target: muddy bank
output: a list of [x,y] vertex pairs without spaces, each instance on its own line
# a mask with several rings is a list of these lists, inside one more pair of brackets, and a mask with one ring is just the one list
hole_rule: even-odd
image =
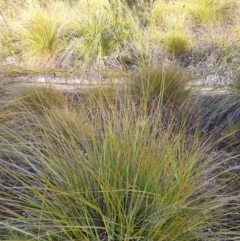
[[[94,69],[84,70],[58,69],[49,68],[47,69],[42,69],[24,68],[12,66],[0,66],[0,87],[6,89],[7,92],[14,92],[18,90],[26,87],[45,86],[53,86],[58,89],[68,92],[78,92],[83,90],[92,86],[101,85],[118,84],[122,84],[126,83],[133,72],[126,72],[122,70],[98,70]],[[200,93],[205,95],[220,94],[225,94],[229,92],[227,86],[229,85],[230,81],[222,76],[215,74],[217,75],[211,75],[201,78],[197,77],[192,79],[189,83],[189,87]]]

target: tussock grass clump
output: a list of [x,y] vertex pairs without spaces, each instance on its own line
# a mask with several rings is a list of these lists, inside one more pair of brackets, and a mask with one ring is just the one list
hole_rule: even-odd
[[136,31],[133,18],[132,17],[127,9],[120,1],[110,3],[110,6],[92,10],[91,8],[86,8],[87,15],[79,16],[74,24],[75,28],[75,33],[77,36],[78,40],[76,45],[76,49],[82,59],[92,63],[101,63],[103,57],[109,55],[114,54],[122,47],[126,44],[126,41],[132,41],[131,39],[136,35]]
[[27,107],[27,109],[37,112],[42,113],[50,110],[64,108],[65,105],[66,107],[66,96],[61,91],[57,90],[53,87],[46,87],[42,86],[44,87],[29,88],[20,90],[18,96],[19,102],[19,106],[20,110]]
[[168,53],[176,54],[180,54],[185,52],[192,47],[193,39],[191,35],[183,30],[179,29],[172,29],[165,33],[162,33],[160,39],[160,41]]
[[169,1],[159,0],[161,1],[156,1],[156,2],[153,7],[151,13],[149,17],[149,24],[155,26],[160,27],[164,30],[165,29],[175,27],[173,28],[180,27],[185,27],[186,22],[188,17],[187,14],[188,14],[185,7],[185,3],[182,1]]
[[[12,109],[12,117],[23,114],[29,117],[21,120],[22,126],[13,126],[20,120],[13,120],[7,116],[2,111],[8,103],[1,103],[1,117],[6,120],[0,123],[0,138],[2,157],[0,161],[1,170],[0,175],[0,200],[1,208],[0,229],[1,237],[5,240],[127,240],[210,240],[226,233],[231,234],[226,225],[221,222],[227,215],[227,205],[231,199],[224,190],[225,183],[214,182],[221,160],[216,161],[211,155],[205,155],[211,150],[211,145],[207,146],[205,141],[199,139],[197,129],[191,136],[187,136],[185,127],[181,126],[175,133],[172,129],[169,121],[168,131],[162,127],[162,104],[156,105],[151,117],[145,108],[136,106],[134,100],[130,98],[126,100],[119,100],[118,105],[106,106],[101,104],[101,100],[98,106],[82,102],[77,109],[66,109],[62,110],[55,106],[48,112],[43,103],[41,115],[36,116],[34,109],[23,100],[21,108]],[[20,99],[11,99],[11,105],[19,105]],[[231,207],[231,213],[235,210]]]
[[169,53],[176,53],[178,54],[184,52],[191,47],[193,40],[192,36],[187,31],[191,25],[191,21],[186,10],[184,2],[180,1],[174,1],[176,2],[168,1],[170,2],[162,1],[158,1],[154,6],[152,10],[149,18],[150,28],[152,28],[152,36],[151,38],[153,42],[159,42],[165,49]]
[[31,1],[21,6],[21,10],[10,24],[14,39],[17,43],[17,49],[23,61],[28,65],[41,65],[45,66],[49,63],[56,63],[59,59],[63,59],[65,55],[65,52],[68,48],[70,29],[68,25],[68,20],[67,15],[71,13],[68,5],[62,1],[58,2],[53,1],[46,4],[35,1]]
[[139,74],[135,75],[131,82],[130,87],[133,94],[138,98],[143,99],[147,101],[157,99],[165,103],[171,100],[176,101],[181,101],[179,100],[188,96],[190,90],[187,88],[187,84],[191,77],[191,73],[179,67],[178,67],[171,63],[172,64],[166,65],[161,65],[143,66]]
[[199,1],[195,0],[196,1],[193,1],[189,4],[187,4],[187,8],[194,18],[198,23],[211,23],[225,20],[228,21],[234,18],[234,15],[237,13],[233,11],[235,10],[233,9],[237,7],[237,1],[235,0],[203,0]]
[[126,93],[127,94],[124,89],[120,86],[110,85],[106,85],[108,86],[93,86],[90,91],[88,91],[85,93],[83,95],[86,102],[88,104],[92,106],[97,106],[100,108],[103,106],[108,107],[106,106],[111,107],[115,102],[115,104],[119,102],[119,98],[124,97],[126,97]]

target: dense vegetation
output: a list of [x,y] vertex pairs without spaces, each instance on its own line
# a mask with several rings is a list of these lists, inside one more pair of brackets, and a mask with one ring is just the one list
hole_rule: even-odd
[[[11,56],[15,62],[2,65],[2,71],[12,65],[18,69],[63,69],[72,72],[79,69],[95,69],[113,74],[119,69],[123,80],[116,84],[100,85],[91,85],[79,92],[70,93],[47,87],[25,88],[13,93],[9,91],[4,82],[0,90],[0,240],[83,241],[189,241],[222,241],[239,240],[240,234],[240,175],[240,145],[239,54],[239,4],[237,0],[168,0],[143,1],[127,0],[67,0],[63,1],[47,0],[0,0],[1,5],[0,36],[0,50],[2,63]],[[211,75],[220,76],[229,83],[227,93],[199,94],[197,89],[191,87],[194,81]]]
[[210,56],[209,48],[217,48],[219,53],[218,60],[225,61],[237,55],[236,45],[238,45],[240,36],[239,9],[239,2],[235,0],[172,0],[168,1],[162,0],[144,0],[140,1],[120,0],[111,1],[105,0],[65,0],[60,1],[48,0],[31,0],[25,1],[1,0],[0,45],[0,50],[2,54],[15,56],[17,60],[25,65],[59,66],[73,68],[88,64],[100,66],[115,66],[128,68],[130,63],[137,65],[142,61],[148,62],[154,59],[176,58],[188,51],[188,61],[201,62],[205,48]]

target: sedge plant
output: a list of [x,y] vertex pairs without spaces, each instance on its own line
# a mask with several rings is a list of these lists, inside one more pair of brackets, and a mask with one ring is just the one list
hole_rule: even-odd
[[[221,221],[236,211],[232,206],[228,210],[228,204],[235,198],[224,191],[226,182],[215,182],[217,176],[216,172],[221,162],[210,155],[206,155],[212,148],[211,142],[201,141],[196,131],[189,137],[183,124],[177,131],[173,133],[170,120],[167,132],[162,126],[162,102],[155,106],[155,111],[152,115],[136,105],[134,99],[120,100],[117,106],[101,106],[101,99],[97,107],[81,102],[76,110],[59,107],[45,108],[46,104],[42,105],[42,111],[37,115],[32,105],[18,97],[0,103],[0,148],[2,155],[0,161],[0,214],[0,235],[3,240],[127,240],[180,240],[215,240],[225,234],[234,240],[234,231]],[[5,114],[4,110],[10,104],[12,111]]]
[[207,23],[207,24],[220,21],[220,22],[225,20],[230,21],[236,13],[233,8],[238,8],[237,1],[235,0],[203,0],[199,1],[193,0],[195,1],[192,1],[188,4],[186,4],[186,7],[195,20],[196,22],[201,23]]
[[147,101],[157,99],[165,103],[171,100],[179,100],[189,95],[190,91],[187,87],[187,83],[192,77],[191,73],[188,71],[171,63],[167,63],[159,65],[155,64],[147,64],[141,67],[140,71],[133,76],[130,82],[130,90],[137,98],[144,99]]
[[191,26],[191,18],[189,18],[188,13],[185,7],[185,3],[181,1],[158,1],[154,6],[149,17],[149,23],[151,39],[154,42],[162,45],[162,46],[168,53],[173,54],[173,53],[180,54],[191,48],[193,44],[193,38],[190,33],[189,30]]
[[185,52],[190,49],[193,44],[193,40],[191,35],[184,30],[182,29],[170,29],[169,31],[165,33],[166,32],[161,33],[160,36],[159,40],[162,44],[163,47],[168,53],[173,54],[181,54]]
[[74,24],[74,31],[77,37],[77,39],[75,47],[80,59],[87,63],[96,64],[102,64],[104,56],[115,55],[119,50],[119,48],[126,44],[126,41],[130,41],[135,35],[135,28],[134,21],[129,12],[120,1],[117,1],[112,3],[108,6],[103,5],[98,8],[92,8],[87,5],[85,11],[84,15],[79,16]]
[[27,3],[20,6],[21,10],[14,18],[10,24],[15,42],[17,43],[18,49],[17,49],[21,59],[24,61],[25,65],[36,65],[45,66],[48,64],[55,65],[61,63],[66,55],[66,50],[69,50],[70,37],[71,29],[68,25],[69,21],[67,16],[71,15],[68,3],[51,1],[45,4],[37,1],[28,1]]

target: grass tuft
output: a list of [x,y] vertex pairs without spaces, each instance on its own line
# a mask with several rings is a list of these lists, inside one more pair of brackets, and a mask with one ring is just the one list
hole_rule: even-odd
[[129,13],[121,3],[119,0],[115,4],[111,3],[109,8],[104,7],[93,11],[89,8],[86,9],[87,13],[87,17],[79,16],[79,17],[74,25],[76,30],[74,30],[78,37],[78,40],[76,45],[76,49],[79,54],[80,58],[89,62],[101,64],[104,56],[107,56],[118,53],[120,47],[124,46],[126,43],[126,41],[131,41],[131,38],[134,38],[135,30],[134,21]]
[[165,33],[163,33],[160,39],[164,48],[166,49],[168,53],[174,54],[181,54],[185,52],[191,48],[193,40],[192,39],[191,35],[182,30],[176,30],[172,29]]
[[234,15],[233,8],[236,7],[237,1],[233,0],[202,0],[200,1],[192,1],[192,3],[188,5],[187,6],[189,12],[193,15],[195,20],[199,23],[211,23],[226,20],[231,20],[233,13]]
[[[92,241],[121,240],[142,241],[239,240],[239,117],[239,55],[238,51],[239,28],[239,4],[237,0],[167,0],[144,1],[128,0],[18,0],[0,0],[0,51],[3,56],[1,77],[12,81],[11,74],[19,80],[31,69],[25,65],[34,65],[33,77],[42,71],[50,74],[56,71],[67,77],[71,71],[71,78],[83,73],[82,80],[101,77],[106,83],[85,88],[77,93],[63,93],[53,88],[39,87],[22,90],[16,94],[11,93],[11,85],[4,80],[0,87],[0,239],[8,241],[19,240],[53,241],[86,240]],[[217,95],[195,94],[191,95],[188,82],[193,79],[217,83],[226,77],[231,80],[235,95],[225,94]],[[71,66],[69,71],[56,68],[45,70],[38,66]],[[117,85],[106,84],[108,80],[117,81]],[[190,69],[197,75],[192,76]],[[8,60],[6,55],[12,55]],[[8,66],[14,62],[15,66]]]
[[52,2],[45,6],[40,3],[35,1],[31,1],[26,3],[24,7],[20,13],[18,13],[17,19],[13,24],[13,32],[15,39],[17,42],[18,50],[23,61],[28,65],[45,65],[49,63],[53,62],[64,55],[64,51],[67,46],[67,42],[69,33],[69,29],[67,25],[67,19],[65,14],[68,10],[68,6],[62,2]]
[[[222,161],[216,156],[207,155],[212,145],[198,138],[198,130],[193,131],[191,136],[186,135],[187,127],[183,125],[176,131],[172,128],[173,122],[168,122],[167,128],[163,128],[162,104],[156,105],[151,117],[145,107],[138,108],[133,99],[119,101],[116,109],[101,104],[103,100],[99,100],[99,106],[81,103],[82,108],[59,109],[58,105],[52,105],[51,111],[45,111],[46,105],[44,101],[34,100],[43,115],[37,116],[31,105],[32,101],[28,102],[19,98],[10,100],[11,106],[18,105],[8,114],[1,114],[0,135],[2,157],[0,161],[1,171],[0,194],[1,212],[0,227],[1,237],[5,240],[112,240],[205,240],[216,240],[218,236],[230,232],[222,221],[225,217],[236,210],[232,207],[227,209],[228,202],[235,199],[224,192],[226,181],[214,182]],[[23,115],[28,118],[15,119],[9,118]],[[2,108],[9,104],[4,102]]]
[[179,101],[180,99],[188,96],[190,90],[187,87],[187,83],[191,78],[191,74],[185,70],[172,64],[164,66],[164,65],[143,66],[139,74],[134,77],[130,85],[130,88],[134,95],[141,99],[148,101],[157,99],[165,103],[171,100]]
[[18,95],[19,101],[19,105],[20,111],[22,107],[29,109],[33,111],[41,113],[55,109],[63,109],[66,104],[66,98],[65,96],[62,92],[58,90],[53,87],[46,87],[42,86],[44,87],[29,88],[20,90]]

